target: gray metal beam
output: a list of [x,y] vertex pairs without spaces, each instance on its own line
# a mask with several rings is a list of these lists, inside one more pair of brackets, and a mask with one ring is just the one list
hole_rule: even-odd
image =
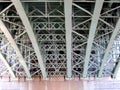
[[65,21],[66,35],[66,46],[67,60],[67,77],[70,78],[72,77],[72,66],[71,62],[72,58],[72,51],[71,53],[72,49],[72,0],[67,1],[69,0],[64,0],[64,7],[65,17]]
[[12,4],[9,5],[4,9],[0,12],[0,16],[2,14],[11,7],[14,5]]
[[73,5],[87,13],[92,16],[92,14],[87,10],[74,3],[73,4]]
[[33,31],[30,23],[25,11],[23,7],[21,2],[19,1],[21,0],[11,0],[13,3],[22,21],[24,25],[30,39],[32,43],[32,45],[35,51],[36,55],[38,59],[38,60],[41,70],[44,80],[45,79],[47,78],[46,69],[44,64],[42,58],[39,46],[35,35]]
[[65,0],[21,0],[21,2],[63,2]]
[[[111,49],[111,47],[117,34],[117,35],[119,30],[120,30],[120,17],[117,23],[115,29],[114,29],[105,53],[102,60],[101,67],[100,67],[100,70],[98,74],[98,77],[101,77],[104,69],[104,65],[105,65],[108,56]],[[114,74],[117,72],[117,68],[116,68],[116,70]],[[117,67],[119,67],[118,65]],[[119,64],[118,64],[119,65]]]
[[31,76],[26,64],[24,59],[23,56],[22,56],[20,51],[16,43],[10,33],[6,26],[4,24],[2,20],[0,20],[0,27],[2,31],[8,40],[11,44],[11,45],[15,51],[19,59],[19,61],[23,67],[25,71],[28,78],[31,78]]
[[117,62],[114,69],[113,70],[112,78],[116,78],[118,72],[120,68],[120,57],[118,57],[117,60]]
[[[63,2],[63,0],[20,0],[18,1],[25,2]],[[0,2],[11,2],[11,0],[0,0]]]
[[[22,2],[63,2],[65,0],[19,0]],[[74,2],[84,2],[91,3],[95,3],[95,0],[94,1],[86,0],[74,0]],[[103,2],[110,3],[120,3],[120,1],[118,0],[108,0],[110,1],[105,1]],[[0,2],[11,2],[11,0],[0,0]]]
[[8,71],[9,69],[9,72],[13,78],[17,78],[16,77],[10,66],[7,61],[4,57],[0,51],[0,58],[2,62],[3,62],[7,69]]
[[86,54],[84,64],[83,77],[87,77],[88,66],[90,58],[91,50],[94,39],[95,33],[99,18],[100,14],[103,4],[104,0],[96,0],[96,2],[93,15],[92,18],[91,26],[90,27],[88,41],[87,40]]

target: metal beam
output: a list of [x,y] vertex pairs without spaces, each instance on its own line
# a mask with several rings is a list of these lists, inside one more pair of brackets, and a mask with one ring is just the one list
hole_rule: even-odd
[[[22,2],[63,2],[63,0],[19,0]],[[84,2],[91,3],[95,3],[95,0],[94,1],[86,0],[74,0],[74,2]],[[118,0],[114,0],[110,1],[111,0],[107,1],[103,1],[106,3],[120,3],[120,1]],[[0,0],[0,2],[11,2],[11,0]]]
[[[22,2],[63,2],[63,0],[19,0]],[[0,2],[11,2],[11,0],[0,0]]]
[[0,27],[2,31],[8,40],[11,44],[11,45],[15,51],[19,59],[19,61],[23,67],[25,71],[28,78],[31,78],[31,76],[26,64],[24,59],[23,56],[22,56],[20,51],[16,43],[10,33],[6,26],[4,24],[2,20],[0,20]]
[[104,0],[96,0],[96,2],[93,15],[92,18],[91,26],[90,27],[88,41],[87,40],[86,54],[84,64],[83,77],[87,77],[88,66],[90,58],[91,50],[94,39],[95,33],[99,18],[100,14],[103,4]]
[[[98,77],[101,77],[104,69],[104,66],[106,62],[108,56],[111,49],[111,47],[117,34],[118,34],[118,32],[120,29],[120,17],[119,19],[114,30],[113,31],[113,32],[108,45],[105,53],[103,57],[101,65],[100,70],[98,74]],[[117,67],[116,70],[117,72]],[[118,63],[118,65],[119,65],[119,64]],[[115,73],[116,73],[116,72],[115,71]]]
[[46,69],[44,64],[42,58],[39,46],[38,47],[38,43],[35,35],[33,31],[30,23],[27,16],[25,11],[23,7],[21,2],[19,1],[21,0],[11,0],[13,3],[22,21],[24,25],[30,39],[32,43],[34,49],[37,57],[38,59],[38,60],[41,70],[43,77],[45,80],[47,78]]
[[120,6],[118,6],[116,7],[111,9],[101,14],[101,16],[107,13],[112,12],[112,11],[117,9],[120,8]]
[[14,5],[12,4],[9,5],[4,9],[0,12],[0,16],[2,14],[11,7]]
[[115,28],[112,26],[112,25],[100,18],[99,19],[100,21],[109,26],[113,29]]
[[16,77],[10,66],[7,61],[4,57],[0,51],[0,58],[2,62],[3,62],[7,69],[8,71],[9,69],[9,72],[14,79]]
[[118,57],[117,60],[115,67],[113,70],[112,78],[116,78],[118,72],[120,68],[120,57]]
[[70,78],[72,77],[72,66],[71,62],[72,58],[72,51],[71,53],[72,49],[72,0],[69,0],[69,3],[68,0],[64,0],[64,7],[65,17],[65,21],[66,35],[66,46],[67,60],[67,77]]
[[87,10],[74,3],[73,4],[74,6],[82,10],[88,14],[92,16],[91,12],[90,12]]
[[21,0],[21,2],[63,2],[65,0]]

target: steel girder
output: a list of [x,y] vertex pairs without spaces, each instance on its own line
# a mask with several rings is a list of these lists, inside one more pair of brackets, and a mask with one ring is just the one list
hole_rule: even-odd
[[112,52],[114,62],[112,63],[114,66],[113,70],[112,68],[113,72],[112,70],[112,75],[110,75],[114,78],[118,77],[117,76],[117,74],[120,74],[118,72],[120,67],[119,63],[120,65],[120,59],[119,55],[120,51],[119,52],[120,46],[120,38],[118,33],[115,39],[114,44],[112,46],[112,50],[113,54]]
[[[100,12],[100,10],[95,10],[94,5],[96,8],[96,0],[81,0],[83,1],[77,0],[73,0],[72,3],[71,7],[68,9],[73,8],[67,13],[71,13],[73,14],[66,17],[65,6],[67,9],[67,7],[64,2],[64,0],[50,0],[45,1],[41,0],[20,0],[26,8],[24,8],[26,12],[26,16],[32,24],[32,30],[35,35],[37,43],[39,46],[41,53],[42,51],[41,56],[45,65],[46,73],[50,76],[68,76],[68,77],[75,76],[87,77],[90,76],[97,76],[100,69],[100,65],[102,62],[103,57],[106,52],[107,49],[106,49],[109,44],[111,36],[115,29],[113,28],[116,26],[116,22],[119,17],[119,7],[120,9],[119,1],[112,1],[114,0],[106,1],[106,0],[103,2],[103,6],[101,6],[101,10],[101,14],[95,17],[94,13],[97,12],[96,13]],[[20,17],[14,8],[13,3],[11,5],[11,1],[7,0],[2,0],[0,1],[9,4],[5,6],[2,7],[6,9],[2,11],[0,18],[4,21],[6,26],[11,26],[7,29],[10,29],[10,32],[13,36],[13,38],[18,46],[22,55],[25,59],[28,67],[30,71],[31,76],[40,75],[41,71],[38,62],[38,58],[37,58],[32,44],[31,41],[27,35],[27,32],[22,24]],[[114,78],[119,66],[119,60],[117,59],[119,56],[119,43],[118,45],[119,37],[119,33],[118,33],[112,45],[103,68],[102,76],[108,76],[112,75]],[[66,27],[68,23],[72,30],[68,33],[71,33],[71,35],[68,39],[67,29]],[[2,52],[8,54],[4,50],[6,46],[11,46],[8,44],[10,43],[6,44],[1,47],[2,51]],[[92,25],[95,31],[92,38],[89,36],[93,29],[92,28],[91,29]],[[68,60],[67,56],[69,55],[71,59],[71,65],[67,62]],[[86,66],[85,63],[86,57],[89,58]],[[66,18],[72,18],[71,21],[72,25],[70,25],[69,19]],[[88,50],[88,46],[89,46],[91,50],[87,54]],[[15,67],[18,67],[15,63],[12,64],[16,65],[13,69],[13,72]],[[68,66],[67,63],[69,66],[71,70],[67,70]],[[92,39],[91,44],[87,43]],[[71,50],[66,48],[71,46]],[[67,43],[72,43],[68,46]],[[66,72],[70,71],[69,75]],[[6,51],[11,51],[8,49],[6,49]],[[97,22],[94,25],[93,22]],[[67,51],[69,51],[69,54],[67,54]],[[67,40],[71,42],[65,42],[67,41]],[[28,26],[31,24],[27,24]],[[9,58],[8,55],[7,58]],[[92,19],[95,18],[94,20]],[[71,41],[70,40],[71,37]]]
[[[0,47],[1,53],[4,57],[6,60],[6,61],[9,65],[11,69],[14,73],[16,77],[26,76],[26,74],[25,74],[23,66],[20,64],[19,59],[17,56],[16,52],[15,51],[12,47],[10,43],[7,39],[5,35],[4,35],[2,31],[0,33]],[[4,69],[5,67],[4,62],[3,64],[1,59],[1,66],[0,64],[1,70],[0,71],[2,71],[1,74],[3,77],[5,75],[13,77],[12,76],[11,74],[10,76],[10,72],[6,69],[8,68]]]
[[37,43],[36,38],[32,29],[32,26],[31,26],[27,16],[26,15],[26,14],[22,5],[20,1],[18,0],[16,1],[12,0],[13,4],[15,5],[16,9],[20,16],[23,23],[25,27],[29,37],[32,43],[33,47],[35,50],[36,56],[37,54],[38,61],[42,72],[43,78],[47,78],[47,75],[44,63],[43,62],[41,54],[40,49],[38,45],[38,41]]
[[91,52],[91,50],[94,39],[96,28],[97,27],[100,14],[103,4],[104,0],[96,0],[95,6],[93,14],[90,28],[89,35],[87,43],[86,51],[84,65],[83,77],[87,77],[88,66]]
[[106,62],[106,60],[108,57],[110,51],[115,38],[117,36],[118,32],[120,29],[120,19],[119,19],[114,30],[110,39],[110,41],[108,45],[105,53],[102,60],[101,67],[99,72],[98,77],[101,77],[103,72],[104,66]]
[[72,77],[72,66],[71,62],[72,58],[72,51],[71,53],[72,49],[72,0],[69,1],[69,4],[67,0],[64,0],[64,8],[65,12],[64,10],[65,14],[65,21],[66,35],[66,49],[67,63],[67,77],[70,78]]
[[0,20],[0,27],[3,32],[8,40],[9,41],[16,52],[17,56],[19,57],[19,61],[23,66],[25,71],[28,78],[31,78],[31,76],[26,64],[24,59],[17,45],[12,36],[7,28],[4,24],[2,20]]
[[117,60],[116,65],[113,70],[113,74],[111,76],[114,78],[116,78],[117,75],[120,67],[120,58],[118,56]]
[[[57,76],[55,75],[61,76],[65,76],[66,74],[66,55],[65,34],[65,29],[64,16],[64,12],[63,3],[47,3],[45,2],[44,4],[42,3],[38,3],[43,5],[44,5],[45,8],[45,12],[37,7],[32,8],[31,4],[30,7],[32,9],[30,13],[29,11],[29,15],[37,15],[36,13],[42,14],[40,15],[42,16],[41,18],[37,17],[38,18],[34,19],[36,17],[31,17],[31,18],[33,22],[33,29],[37,36],[37,41],[39,42],[41,50],[43,53],[43,59],[46,66],[46,70],[48,74],[48,76]],[[53,9],[50,8],[51,4],[58,4],[52,7]],[[53,16],[54,14],[55,18],[54,18],[50,16]],[[45,16],[46,18],[43,17]],[[59,16],[61,17],[58,17]]]
[[[84,2],[89,3],[87,2],[91,3],[95,3],[95,0],[81,0],[83,1],[79,0],[74,0],[74,2]],[[22,2],[45,2],[44,0],[33,0],[35,1],[31,0],[19,0]],[[119,0],[107,0],[103,2],[110,3],[120,3]],[[59,2],[64,2],[64,0],[46,0],[46,2]],[[0,2],[11,2],[11,0],[0,0]]]

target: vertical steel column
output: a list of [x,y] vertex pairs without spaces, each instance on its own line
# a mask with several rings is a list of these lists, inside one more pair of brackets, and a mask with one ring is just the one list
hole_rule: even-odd
[[72,77],[72,66],[71,62],[72,58],[72,51],[71,53],[72,49],[72,0],[67,1],[69,0],[64,0],[64,6],[65,18],[65,22],[66,36],[66,47],[67,61],[67,77],[70,78]]

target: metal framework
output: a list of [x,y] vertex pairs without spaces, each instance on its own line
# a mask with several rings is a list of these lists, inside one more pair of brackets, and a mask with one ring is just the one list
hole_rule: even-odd
[[94,39],[96,28],[97,27],[100,14],[103,4],[104,0],[96,0],[94,11],[92,18],[92,20],[89,33],[88,42],[87,40],[86,54],[85,58],[84,65],[83,77],[87,77],[88,66],[91,52],[91,50]]
[[[120,66],[119,58],[120,52],[120,31],[119,33],[120,25],[120,19],[119,21],[120,13],[120,0],[69,0],[71,1],[65,0],[0,0],[0,17],[1,21],[0,28],[1,28],[0,33],[0,49],[1,53],[8,64],[7,64],[10,68],[7,69],[2,60],[0,60],[0,75],[6,75],[4,74],[10,75],[8,69],[12,68],[11,69],[16,77],[20,76],[20,77],[28,75],[29,79],[31,77],[37,76],[45,78],[54,77],[60,77],[62,76],[70,78],[77,77],[107,77],[111,76],[115,78]],[[4,27],[6,29],[1,29]]]
[[[120,29],[120,19],[119,19],[114,30],[110,39],[110,41],[108,45],[105,53],[103,57],[102,64],[101,62],[101,67],[99,72],[98,77],[101,77],[103,72],[104,67],[106,62],[106,60],[108,57],[110,51],[115,38],[117,35]],[[117,69],[117,68],[116,67],[116,69]],[[116,74],[116,71],[115,72]]]
[[15,5],[16,9],[20,16],[23,23],[25,27],[29,37],[31,41],[33,46],[38,59],[38,62],[40,66],[43,77],[43,78],[47,78],[46,70],[43,62],[41,54],[40,49],[37,42],[36,37],[37,36],[35,36],[29,21],[22,6],[21,2],[18,0],[14,1],[16,0],[12,0],[13,4]]
[[15,78],[16,77],[13,71],[9,65],[7,61],[2,54],[3,53],[0,53],[0,57],[1,61],[3,61],[4,64],[9,71],[12,77]]
[[6,26],[4,24],[2,20],[0,20],[0,27],[3,32],[8,40],[9,41],[16,52],[17,56],[19,57],[19,61],[23,66],[25,71],[28,78],[32,78],[31,77],[28,67],[27,69],[27,66],[23,57],[20,51],[19,50],[19,49],[13,38],[10,33]]

